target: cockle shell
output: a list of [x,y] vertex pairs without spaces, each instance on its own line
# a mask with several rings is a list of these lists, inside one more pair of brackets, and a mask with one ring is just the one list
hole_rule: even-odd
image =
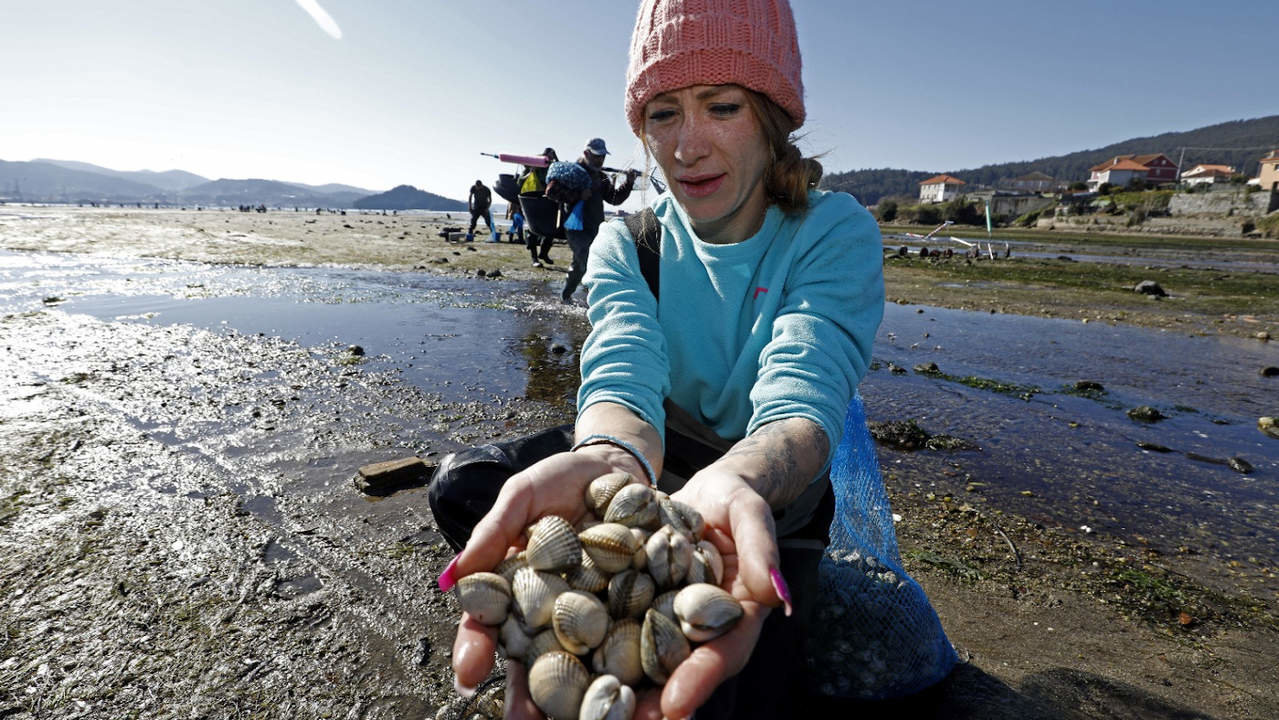
[[609,614],[615,618],[631,617],[640,620],[651,604],[655,593],[655,584],[647,574],[633,570],[626,570],[610,578],[607,595]]
[[626,525],[614,522],[598,524],[578,534],[579,540],[584,550],[601,570],[610,573],[617,573],[631,565],[635,553],[638,549],[637,539]]
[[689,537],[694,542],[701,541],[705,528],[705,521],[699,512],[685,503],[671,498],[663,492],[656,493],[659,509],[659,521],[662,525],[671,527]]
[[634,482],[634,478],[628,473],[622,472],[613,472],[598,477],[589,484],[584,498],[587,509],[599,517],[603,516],[611,501],[618,491],[625,486]]
[[493,571],[495,573],[506,579],[508,583],[512,583],[514,578],[515,571],[521,567],[525,567],[528,565],[525,555],[526,554],[522,551],[501,561]]
[[538,658],[529,671],[528,677],[529,691],[534,703],[553,720],[577,720],[582,700],[590,680],[589,672],[577,657],[562,651],[552,651]]
[[528,565],[536,570],[553,571],[566,571],[579,564],[581,556],[581,546],[576,533],[570,523],[562,517],[550,515],[538,520],[530,530],[529,541],[524,552]]
[[454,588],[454,592],[463,610],[481,624],[492,626],[500,625],[506,620],[512,596],[510,585],[502,576],[488,572],[479,572],[460,578]]
[[528,566],[516,571],[512,588],[515,609],[527,628],[536,630],[545,626],[551,622],[555,599],[559,595],[570,590],[568,583],[561,577],[552,573],[539,571]]
[[525,657],[531,638],[521,625],[514,614],[509,614],[499,631],[501,646],[507,657],[511,657],[521,659]]
[[678,590],[670,590],[657,595],[654,599],[651,608],[662,614],[674,622],[678,622],[674,610],[674,599],[678,593]]
[[697,642],[706,642],[723,634],[733,627],[743,615],[743,609],[739,601],[729,593],[721,588],[707,583],[695,583],[687,586],[680,590],[674,600],[673,608],[683,634],[690,640]]
[[628,684],[623,684],[618,678],[611,675],[602,675],[593,681],[584,694],[577,720],[631,720],[636,707],[636,695]]
[[633,686],[640,682],[645,676],[641,660],[641,625],[636,619],[624,618],[613,623],[600,646],[593,655],[593,667],[597,673],[614,675],[625,684]]
[[641,630],[641,663],[646,675],[658,684],[664,684],[673,670],[691,653],[689,642],[676,623],[657,611],[650,609],[646,614]]
[[685,581],[690,584],[699,583],[708,583],[719,586],[723,578],[723,560],[715,546],[710,541],[702,540],[694,547],[691,563]]
[[631,532],[638,542],[639,547],[633,556],[632,563],[632,567],[638,570],[642,570],[646,569],[647,563],[647,557],[645,545],[652,534],[652,531],[642,528],[636,528],[632,527]]
[[557,597],[553,612],[553,628],[557,638],[564,649],[576,655],[584,655],[601,643],[608,629],[609,617],[604,604],[596,597],[589,593],[573,590],[561,594]]
[[583,550],[580,565],[570,570],[566,576],[571,589],[589,592],[600,592],[606,588],[610,580],[610,574],[603,571],[585,550]]
[[524,654],[524,660],[527,667],[531,667],[541,656],[553,651],[560,651],[567,652],[559,642],[553,629],[546,629],[531,637]]
[[645,547],[647,558],[648,571],[658,586],[664,588],[671,588],[677,586],[684,580],[692,560],[692,545],[688,537],[668,526],[663,526],[650,537]]
[[654,492],[649,486],[640,484],[629,484],[619,490],[610,502],[603,518],[606,523],[611,522],[620,523],[629,527],[637,527],[656,528],[658,521],[658,508]]

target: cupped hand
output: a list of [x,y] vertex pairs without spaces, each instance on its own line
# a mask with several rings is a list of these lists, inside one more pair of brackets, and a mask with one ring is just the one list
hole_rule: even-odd
[[659,696],[643,698],[635,718],[688,718],[724,680],[740,672],[747,662],[759,637],[763,622],[773,606],[786,605],[789,613],[789,597],[774,583],[780,578],[779,559],[771,510],[762,497],[738,476],[710,469],[696,475],[683,488],[671,496],[699,510],[706,522],[705,537],[715,545],[724,560],[724,578],[721,585],[741,601],[744,612],[742,619],[727,633],[694,649],[690,656],[674,670]]
[[[466,546],[440,578],[441,588],[448,589],[459,579],[475,572],[490,571],[505,558],[509,549],[522,543],[524,530],[545,515],[559,515],[575,525],[585,515],[584,494],[590,481],[613,470],[612,466],[589,447],[577,452],[564,452],[553,455],[512,476],[502,487],[492,508],[476,525]],[[497,643],[497,628],[481,625],[464,613],[455,639],[452,661],[457,683],[466,689],[476,687],[490,672]]]

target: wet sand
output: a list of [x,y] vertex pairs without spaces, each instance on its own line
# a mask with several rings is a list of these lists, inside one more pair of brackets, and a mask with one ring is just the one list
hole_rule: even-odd
[[[9,717],[287,717],[426,717],[451,694],[448,654],[456,606],[431,583],[448,558],[418,487],[374,501],[350,487],[352,471],[366,462],[437,453],[571,419],[572,355],[586,328],[579,309],[564,311],[553,301],[562,273],[528,266],[523,249],[508,244],[449,245],[436,236],[434,218],[15,208],[0,206],[0,247],[125,257],[110,284],[78,254],[9,282],[0,336],[6,357],[0,417],[0,592],[6,636],[0,667],[0,716]],[[862,708],[872,718],[912,710],[940,717],[1270,717],[1276,716],[1276,558],[1258,531],[1279,506],[1264,488],[1275,485],[1279,439],[1250,451],[1260,471],[1247,477],[1181,456],[1222,419],[1234,452],[1249,452],[1248,395],[1216,404],[1209,393],[1182,392],[1188,405],[1158,439],[1176,447],[1170,456],[1120,449],[1113,435],[1150,436],[1121,424],[1122,409],[1047,391],[1029,402],[910,372],[897,379],[886,364],[908,365],[934,346],[962,342],[942,329],[967,325],[921,306],[920,321],[938,320],[928,333],[900,318],[875,351],[881,363],[862,388],[872,420],[916,417],[932,431],[965,434],[988,447],[980,453],[881,450],[906,568],[924,585],[965,662],[941,688],[909,704]],[[338,319],[331,336],[218,329],[216,321],[159,322],[178,309],[154,306],[154,298],[243,297],[269,315],[275,274],[130,261],[139,257],[183,258],[208,263],[357,266],[432,273],[421,289],[435,324],[413,348],[374,348],[363,360],[346,350],[382,285],[342,276],[337,289],[317,290],[305,273],[290,285]],[[1191,518],[1168,515],[1171,533],[1109,522],[1130,515],[1114,497],[1141,492],[1141,480],[1169,489],[1172,505],[1194,473],[1221,499],[1189,498]],[[972,293],[951,293],[922,266],[904,274],[889,266],[890,296],[912,303],[974,302]],[[1186,336],[1236,328],[1244,358],[1273,358],[1247,331],[1275,318],[1230,321],[1205,311],[1177,323]],[[1088,309],[1098,324],[1145,325],[1138,305],[1118,319],[1109,296],[1077,292],[1072,310]],[[514,324],[493,331],[505,350],[477,365],[457,353],[468,334],[480,338],[501,316]],[[1044,313],[1028,288],[991,296],[1005,312]],[[1143,393],[1135,371],[1103,378],[1118,397]],[[518,383],[503,372],[502,352],[517,366],[537,369]],[[943,372],[964,375],[964,361],[936,351]],[[1238,513],[1241,529],[1225,532],[1212,513]],[[999,379],[1032,383],[1036,377],[1010,368]],[[1093,453],[1113,469],[1071,460]],[[498,281],[474,279],[478,269],[502,272]],[[1114,482],[1134,490],[1104,494]]]

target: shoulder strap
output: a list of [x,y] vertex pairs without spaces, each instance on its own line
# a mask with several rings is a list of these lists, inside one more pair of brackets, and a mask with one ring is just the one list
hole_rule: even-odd
[[623,220],[635,243],[639,260],[641,273],[645,279],[654,298],[659,298],[660,266],[660,248],[661,228],[654,211],[646,207],[640,212],[628,216]]

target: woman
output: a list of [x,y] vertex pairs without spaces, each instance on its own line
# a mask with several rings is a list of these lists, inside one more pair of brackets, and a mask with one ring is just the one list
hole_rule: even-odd
[[[445,590],[463,575],[495,567],[528,524],[549,513],[581,518],[583,489],[592,478],[614,470],[660,481],[661,488],[701,511],[726,561],[725,586],[742,601],[746,616],[733,631],[696,649],[659,692],[643,699],[637,718],[796,716],[803,665],[800,648],[832,505],[827,470],[847,406],[870,360],[871,344],[883,312],[882,253],[877,224],[850,195],[814,191],[821,165],[802,157],[788,137],[805,120],[800,60],[792,13],[784,0],[715,3],[674,0],[644,0],[632,38],[626,104],[628,119],[671,185],[653,207],[660,226],[660,299],[643,278],[634,238],[620,222],[602,226],[588,262],[590,334],[583,349],[575,445],[511,476],[439,582]],[[664,429],[703,426],[727,451],[685,480],[665,474]],[[464,617],[454,648],[453,664],[461,689],[477,685],[491,668],[494,633]],[[524,668],[509,666],[508,716],[538,717],[522,684]]]

